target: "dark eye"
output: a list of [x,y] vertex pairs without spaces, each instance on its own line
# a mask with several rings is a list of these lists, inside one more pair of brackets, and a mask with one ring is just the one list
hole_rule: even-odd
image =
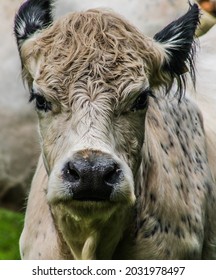
[[142,110],[146,108],[148,104],[148,96],[152,95],[152,93],[150,89],[147,89],[140,93],[140,94],[135,101],[132,106],[130,110],[133,111]]
[[35,93],[32,91],[31,90],[31,95],[29,101],[29,102],[33,102],[31,101],[36,100],[36,103],[35,104],[37,109],[41,111],[45,111],[46,112],[51,110],[52,108],[51,103],[46,100],[43,96],[37,93]]

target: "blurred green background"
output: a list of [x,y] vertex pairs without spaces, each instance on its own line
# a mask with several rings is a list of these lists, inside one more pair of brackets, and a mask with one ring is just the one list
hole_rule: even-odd
[[18,260],[20,259],[19,250],[19,239],[23,226],[24,218],[24,214],[0,208],[0,260]]

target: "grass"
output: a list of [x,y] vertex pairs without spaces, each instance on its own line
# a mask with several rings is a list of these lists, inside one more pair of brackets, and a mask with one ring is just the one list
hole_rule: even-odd
[[19,238],[23,227],[24,215],[20,213],[10,211],[0,208],[0,260],[16,260],[20,259],[19,250]]

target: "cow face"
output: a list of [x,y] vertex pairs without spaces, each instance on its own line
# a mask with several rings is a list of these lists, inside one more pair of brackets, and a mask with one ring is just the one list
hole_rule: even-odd
[[78,220],[82,217],[99,218],[106,220],[116,211],[122,211],[135,203],[135,194],[134,190],[141,159],[141,151],[144,141],[145,116],[148,106],[148,100],[153,96],[152,91],[159,87],[168,92],[176,78],[178,86],[178,92],[181,96],[184,83],[183,73],[188,69],[193,73],[193,37],[199,18],[199,13],[196,5],[192,6],[186,15],[169,25],[152,39],[145,37],[132,26],[113,13],[99,10],[90,10],[86,12],[69,14],[53,23],[51,12],[52,1],[33,1],[26,1],[20,9],[15,20],[15,31],[23,69],[23,75],[30,88],[30,99],[35,105],[39,120],[41,145],[43,157],[49,179],[47,198],[50,205],[55,209],[58,205],[64,205],[73,217]]

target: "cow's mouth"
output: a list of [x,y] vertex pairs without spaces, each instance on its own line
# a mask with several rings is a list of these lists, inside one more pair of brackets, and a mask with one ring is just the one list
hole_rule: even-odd
[[81,201],[86,202],[84,201],[89,202],[100,202],[107,201],[107,199],[94,196],[90,197],[88,197],[82,196],[84,197],[79,197],[74,199],[74,200]]
[[87,188],[74,190],[73,195],[73,200],[82,201],[93,201],[97,202],[110,201],[110,197],[112,190],[111,188],[101,187],[102,188],[98,189],[95,190],[91,188]]

